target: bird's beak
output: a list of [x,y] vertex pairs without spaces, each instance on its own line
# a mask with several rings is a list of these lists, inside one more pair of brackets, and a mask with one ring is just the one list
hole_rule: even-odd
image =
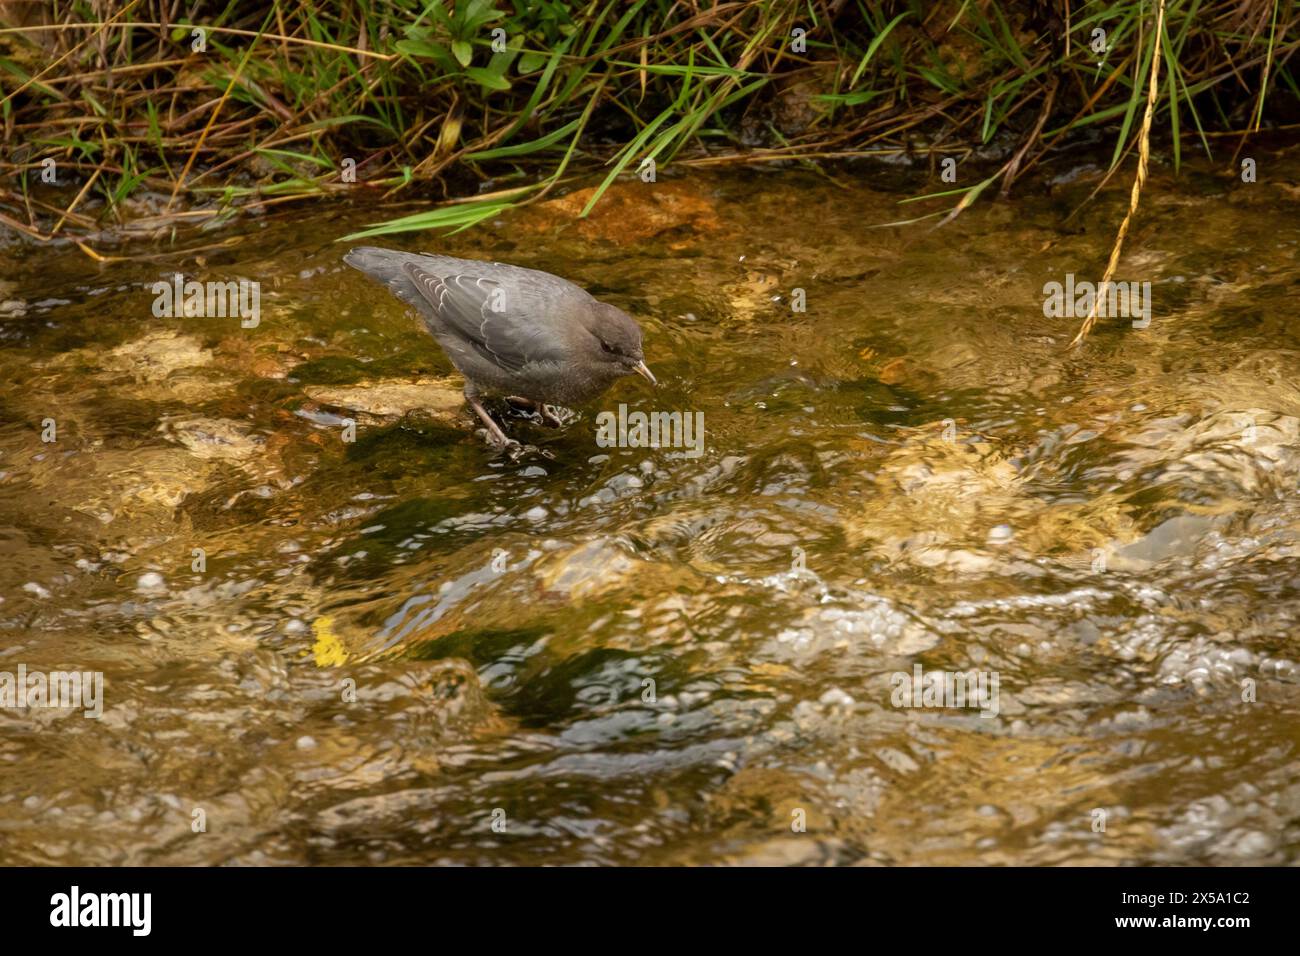
[[637,373],[649,381],[652,385],[657,386],[657,380],[653,374],[646,365],[644,361],[639,361],[634,369]]

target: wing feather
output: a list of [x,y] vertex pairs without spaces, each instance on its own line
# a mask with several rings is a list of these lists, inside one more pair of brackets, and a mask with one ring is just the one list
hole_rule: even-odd
[[516,372],[529,364],[562,359],[557,344],[544,325],[528,318],[527,309],[538,304],[514,301],[511,287],[493,279],[465,274],[441,276],[427,271],[417,264],[408,262],[401,267],[420,295],[448,328],[497,365]]

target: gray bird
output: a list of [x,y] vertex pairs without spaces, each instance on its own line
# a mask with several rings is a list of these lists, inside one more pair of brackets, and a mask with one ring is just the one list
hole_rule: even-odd
[[491,440],[500,445],[518,444],[507,437],[480,402],[481,395],[497,395],[538,410],[549,423],[558,424],[546,405],[575,406],[596,397],[622,376],[637,372],[654,385],[657,381],[644,362],[641,331],[636,322],[621,310],[599,301],[573,283],[544,272],[510,265],[358,246],[343,257],[346,263],[386,286],[401,301],[414,308],[465,380],[465,399],[485,425]]

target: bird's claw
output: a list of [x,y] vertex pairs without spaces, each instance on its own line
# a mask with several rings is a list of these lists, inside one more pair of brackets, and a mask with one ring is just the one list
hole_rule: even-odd
[[526,455],[537,450],[535,446],[528,444],[522,444],[515,440],[511,439],[503,446],[499,446],[499,451],[512,461],[518,461]]
[[479,429],[479,434],[483,437],[486,444],[499,453],[505,454],[513,460],[516,460],[535,446],[521,444],[518,440],[503,435],[498,436],[491,433],[486,429]]

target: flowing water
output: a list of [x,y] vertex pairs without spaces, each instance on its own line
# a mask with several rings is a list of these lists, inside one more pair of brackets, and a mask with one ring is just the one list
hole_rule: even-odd
[[[623,187],[590,223],[571,223],[572,196],[447,239],[426,233],[380,243],[537,267],[563,275],[639,317],[659,390],[631,377],[553,430],[497,407],[525,449],[498,455],[476,434],[451,366],[401,305],[341,262],[340,235],[410,208],[320,207],[154,245],[100,249],[124,260],[99,264],[75,247],[0,250],[0,670],[102,672],[102,717],[71,708],[0,706],[0,861],[33,864],[1296,863],[1300,858],[1300,343],[1295,316],[1300,187],[1266,173],[1295,166],[1294,150],[1270,156],[1252,185],[1202,166],[1154,174],[1117,278],[1152,283],[1150,327],[1104,319],[1083,349],[1065,350],[1078,318],[1044,318],[1044,283],[1099,277],[1127,197],[1126,173],[1071,219],[1098,179],[1096,168],[1059,169],[1009,202],[980,204],[946,227],[868,228],[916,214],[897,199],[924,190],[924,171],[863,166],[828,179],[800,171],[705,174]],[[260,281],[260,319],[155,315],[153,284],[180,269],[189,279]],[[627,410],[703,412],[703,449],[597,445],[596,415]],[[997,692],[963,705],[898,691],[922,674],[966,672]]]

